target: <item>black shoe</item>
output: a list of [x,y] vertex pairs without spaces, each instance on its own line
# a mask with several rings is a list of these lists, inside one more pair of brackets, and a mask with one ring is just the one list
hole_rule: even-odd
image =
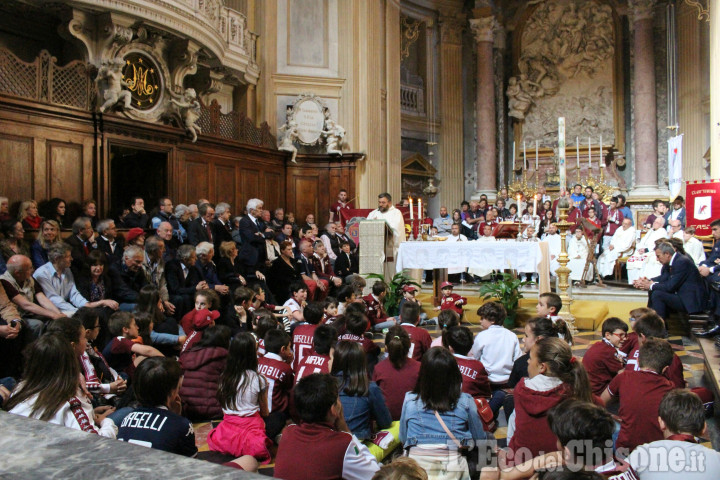
[[715,324],[715,325],[708,329],[704,331],[695,333],[695,336],[698,337],[705,338],[709,338],[714,336],[720,334],[720,324]]

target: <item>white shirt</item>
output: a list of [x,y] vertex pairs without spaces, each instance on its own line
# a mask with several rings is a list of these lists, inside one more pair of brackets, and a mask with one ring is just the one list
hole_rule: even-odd
[[707,258],[706,256],[702,242],[695,237],[691,237],[687,242],[684,242],[684,247],[686,252],[693,260],[696,265],[698,265]]
[[482,362],[486,369],[490,382],[495,383],[503,383],[508,381],[515,360],[521,356],[518,338],[515,333],[498,325],[492,325],[486,330],[479,332],[475,339],[471,352],[473,357]]
[[690,442],[675,440],[660,440],[638,446],[630,455],[627,460],[642,480],[673,480],[679,478],[693,480],[716,480],[720,474],[720,453],[705,446]]
[[253,376],[247,383],[244,390],[238,393],[235,401],[236,405],[236,410],[223,408],[223,413],[227,415],[248,416],[252,415],[259,411],[259,396],[261,391],[267,389],[268,383],[264,376],[252,371],[246,371],[246,374]]

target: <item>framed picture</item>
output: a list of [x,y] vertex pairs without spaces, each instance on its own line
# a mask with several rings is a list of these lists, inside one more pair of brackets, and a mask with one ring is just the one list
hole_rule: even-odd
[[636,229],[640,230],[646,222],[647,218],[654,212],[652,209],[640,209],[635,212],[636,217],[635,220],[635,225]]

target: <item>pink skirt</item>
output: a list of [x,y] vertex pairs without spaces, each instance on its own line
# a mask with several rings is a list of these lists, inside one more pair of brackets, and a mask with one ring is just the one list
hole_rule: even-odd
[[235,415],[226,415],[218,426],[209,432],[207,442],[210,450],[238,457],[245,455],[250,455],[263,464],[269,463],[271,456],[268,448],[271,444],[265,433],[265,423],[258,412],[248,418]]

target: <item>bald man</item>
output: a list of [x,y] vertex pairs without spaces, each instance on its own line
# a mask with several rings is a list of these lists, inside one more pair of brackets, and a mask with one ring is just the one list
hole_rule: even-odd
[[7,260],[7,272],[0,276],[0,281],[9,298],[15,305],[24,322],[32,332],[35,339],[42,333],[44,322],[50,320],[65,316],[46,296],[39,284],[35,282],[32,276],[33,270],[32,264],[29,258],[23,255],[14,255]]

